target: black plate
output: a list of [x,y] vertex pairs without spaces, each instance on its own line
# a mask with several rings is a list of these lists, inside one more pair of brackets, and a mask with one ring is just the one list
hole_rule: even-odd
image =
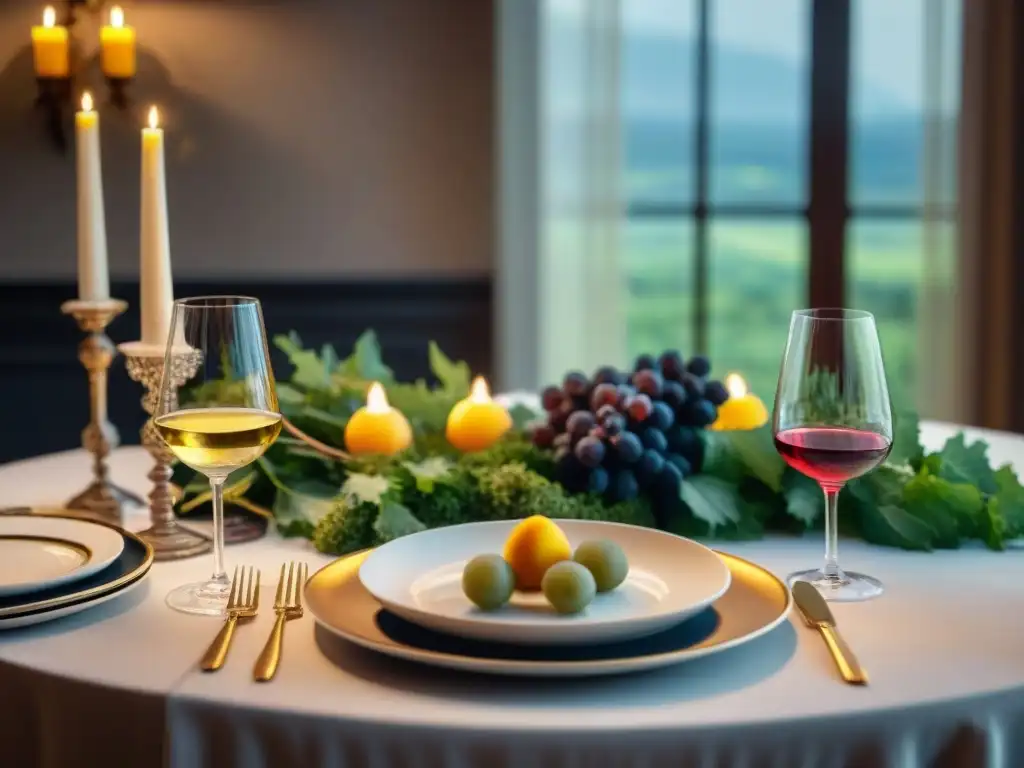
[[720,623],[720,616],[714,608],[710,607],[682,622],[658,633],[641,638],[588,645],[519,645],[457,637],[425,628],[407,621],[383,609],[378,612],[375,621],[381,632],[397,642],[424,650],[443,654],[502,660],[552,662],[595,661],[634,658],[684,650],[698,645],[715,633]]
[[96,522],[118,532],[124,538],[124,547],[119,557],[104,569],[85,578],[31,593],[0,597],[0,625],[5,619],[36,614],[89,601],[118,590],[138,580],[147,573],[153,562],[153,549],[137,536],[112,525]]

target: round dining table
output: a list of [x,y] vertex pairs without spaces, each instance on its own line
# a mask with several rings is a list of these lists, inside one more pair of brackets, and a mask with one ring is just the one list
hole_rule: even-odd
[[[198,660],[220,627],[219,620],[176,613],[163,602],[170,588],[210,574],[211,556],[155,564],[142,587],[88,611],[40,625],[0,632],[0,766],[173,766],[203,768],[292,766],[458,768],[637,766],[820,768],[1024,767],[1024,551],[991,552],[979,545],[921,554],[841,540],[840,560],[846,567],[871,573],[885,582],[885,594],[869,602],[832,604],[838,625],[871,677],[865,688],[843,684],[821,637],[796,615],[768,634],[736,649],[656,671],[605,678],[563,680],[490,677],[414,665],[358,648],[316,626],[310,614],[287,624],[281,668],[271,683],[254,683],[251,668],[274,623],[270,609],[238,628],[225,668],[213,674],[199,671]],[[0,466],[2,507],[60,505],[90,480],[90,457],[79,449]],[[272,593],[282,561],[307,561],[311,574],[332,560],[303,540],[283,539],[272,531],[260,540],[228,547],[227,565],[250,564],[262,570],[265,595]],[[714,545],[783,575],[821,561],[821,533]],[[110,462],[113,481],[140,494],[146,493],[150,457],[138,446],[115,450]],[[988,440],[991,463],[1024,469],[1024,437],[968,428],[968,437]],[[926,422],[921,440],[936,450],[959,428]],[[132,512],[125,527],[145,528],[146,512]]]

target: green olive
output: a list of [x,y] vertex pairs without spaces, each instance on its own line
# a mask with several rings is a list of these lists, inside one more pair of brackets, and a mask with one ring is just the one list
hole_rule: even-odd
[[593,576],[599,593],[611,591],[623,583],[629,573],[629,565],[624,552],[617,544],[608,540],[594,540],[581,543],[575,552],[573,557],[574,561],[586,567]]
[[544,595],[557,612],[564,614],[578,613],[585,609],[595,597],[596,591],[595,581],[589,570],[578,563],[571,561],[563,561],[551,566],[546,572],[542,580],[541,587]]
[[484,554],[476,557],[469,561],[463,570],[462,585],[465,595],[482,610],[488,611],[497,609],[505,605],[512,596],[515,585],[515,576],[511,567],[501,556],[494,554]]

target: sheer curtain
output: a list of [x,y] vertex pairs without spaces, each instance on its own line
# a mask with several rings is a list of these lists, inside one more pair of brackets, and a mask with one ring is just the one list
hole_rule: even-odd
[[920,277],[920,311],[917,323],[920,367],[928,373],[918,377],[917,404],[923,415],[954,420],[963,419],[963,385],[959,371],[963,369],[953,342],[958,336],[957,294],[958,290],[958,248],[955,210],[957,206],[957,129],[960,106],[961,69],[961,0],[930,0],[924,3],[923,55],[924,59],[924,142],[922,156],[923,209],[922,216],[922,273]]
[[572,367],[590,371],[604,363],[625,363],[626,347],[620,245],[621,201],[620,0],[502,0],[499,6],[499,145],[501,149],[500,224],[497,278],[499,382],[505,388],[535,388],[543,382],[554,381]]

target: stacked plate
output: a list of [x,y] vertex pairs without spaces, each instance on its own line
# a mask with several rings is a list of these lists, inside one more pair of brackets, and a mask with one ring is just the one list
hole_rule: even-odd
[[0,516],[0,630],[40,623],[89,609],[128,592],[142,582],[148,573],[153,560],[152,548],[135,535],[104,523],[68,517],[8,514]]
[[500,553],[516,521],[467,524],[431,530],[398,539],[375,550],[344,557],[320,570],[306,585],[307,606],[319,624],[348,641],[389,656],[445,667],[494,674],[576,676],[631,672],[682,662],[731,648],[766,634],[786,619],[793,599],[786,585],[765,569],[736,557],[714,551],[697,542],[660,531],[610,523],[562,520],[558,521],[573,547],[586,540],[612,539],[624,550],[630,565],[628,579],[613,592],[599,596],[580,615],[559,616],[536,595],[516,593],[509,605],[495,612],[481,612],[462,594],[461,575],[466,562],[480,553]]

